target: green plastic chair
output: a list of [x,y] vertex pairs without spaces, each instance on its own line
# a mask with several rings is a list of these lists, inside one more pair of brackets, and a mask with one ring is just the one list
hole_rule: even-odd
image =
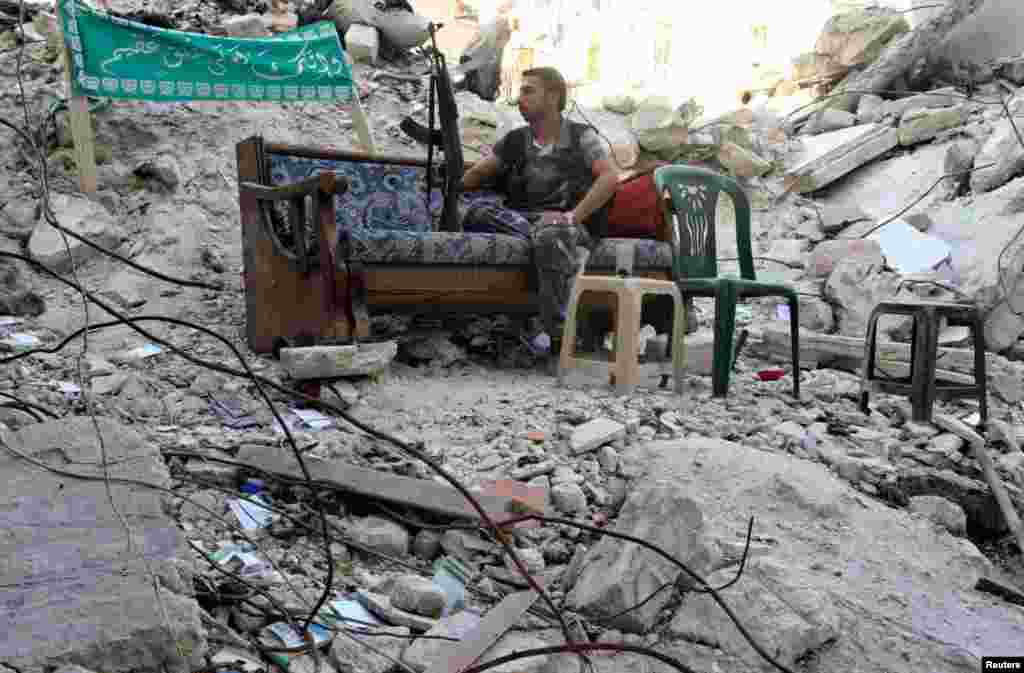
[[[786,298],[789,307],[793,366],[793,396],[800,398],[798,297],[793,288],[783,284],[756,281],[751,246],[749,201],[739,185],[732,179],[709,170],[691,166],[673,165],[657,168],[654,174],[654,181],[666,209],[666,221],[670,228],[673,251],[673,277],[684,297],[713,297],[715,301],[715,319],[712,382],[714,397],[726,396],[735,358],[734,347],[735,318],[737,301],[745,298],[778,296]],[[715,217],[719,193],[725,191],[732,199],[736,216],[736,230],[740,272],[740,278],[718,276]]]

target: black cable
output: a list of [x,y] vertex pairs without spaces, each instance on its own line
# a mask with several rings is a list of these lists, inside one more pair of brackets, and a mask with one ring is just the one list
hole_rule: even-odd
[[8,408],[23,412],[33,417],[36,421],[42,423],[44,419],[35,412],[35,411],[21,403],[15,402],[0,402],[0,408]]
[[585,652],[606,651],[640,654],[659,661],[682,673],[697,673],[676,658],[648,647],[623,643],[573,643],[522,650],[459,670],[459,673],[480,673],[517,660],[532,657],[556,654],[581,654]]
[[[152,334],[135,324],[139,319],[125,317],[118,311],[75,282],[64,277],[35,260],[20,254],[0,251],[0,257],[18,259],[70,286],[101,308],[118,318],[117,323],[103,323],[102,326],[125,323],[151,341],[162,344],[188,361],[208,367],[211,363],[206,363],[190,355],[175,345]],[[154,320],[187,326],[212,336],[225,345],[242,364],[245,371],[243,376],[254,383],[259,394],[270,409],[285,434],[307,483],[312,484],[312,477],[290,431],[277,410],[256,374],[252,371],[244,357],[228,339],[211,330],[188,322],[166,317],[144,319]],[[323,548],[328,565],[327,587],[303,627],[302,632],[307,635],[310,622],[330,594],[330,588],[333,582],[334,568],[333,555],[326,541]],[[318,495],[314,498],[319,510],[324,538],[328,539],[326,514]],[[22,354],[1,360],[0,363],[12,361]],[[62,342],[62,346],[69,342],[74,336],[67,338]],[[75,333],[85,332],[84,328]]]

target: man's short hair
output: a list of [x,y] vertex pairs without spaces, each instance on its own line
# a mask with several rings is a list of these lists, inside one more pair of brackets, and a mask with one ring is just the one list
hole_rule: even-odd
[[560,112],[565,110],[567,102],[567,85],[565,80],[561,73],[555,68],[551,67],[538,67],[526,70],[522,74],[523,77],[534,77],[542,81],[546,91],[555,91],[558,95],[558,108]]

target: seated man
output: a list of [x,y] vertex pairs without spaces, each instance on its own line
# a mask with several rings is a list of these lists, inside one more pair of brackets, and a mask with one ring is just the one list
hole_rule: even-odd
[[472,206],[462,216],[463,231],[508,234],[531,240],[539,292],[541,325],[551,340],[551,351],[558,353],[565,312],[575,275],[597,240],[607,234],[607,209],[618,185],[618,172],[605,146],[592,126],[569,121],[563,115],[566,106],[567,86],[561,74],[553,68],[544,67],[524,71],[518,106],[527,124],[511,131],[495,145],[493,154],[477,163],[464,174],[463,190],[479,189],[496,181],[505,198],[504,207],[485,203]]

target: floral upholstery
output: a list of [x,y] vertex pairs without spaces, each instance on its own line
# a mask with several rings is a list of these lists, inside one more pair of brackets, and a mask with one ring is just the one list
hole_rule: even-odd
[[[442,201],[439,190],[433,190],[428,211],[424,191],[426,170],[418,166],[308,158],[281,154],[268,154],[271,183],[277,185],[293,183],[327,170],[342,174],[350,181],[347,191],[336,198],[336,219],[343,242],[347,244],[347,255],[364,263],[389,264],[434,264],[505,266],[531,266],[530,243],[513,235],[434,231],[434,222],[439,219]],[[634,268],[638,270],[671,269],[671,248],[667,243],[646,239],[607,238],[601,241],[588,262],[589,269],[613,270],[616,262],[616,246],[629,245],[634,247]],[[465,205],[480,200],[501,200],[499,195],[486,192],[472,192],[460,196]],[[339,262],[346,256],[342,252]]]

